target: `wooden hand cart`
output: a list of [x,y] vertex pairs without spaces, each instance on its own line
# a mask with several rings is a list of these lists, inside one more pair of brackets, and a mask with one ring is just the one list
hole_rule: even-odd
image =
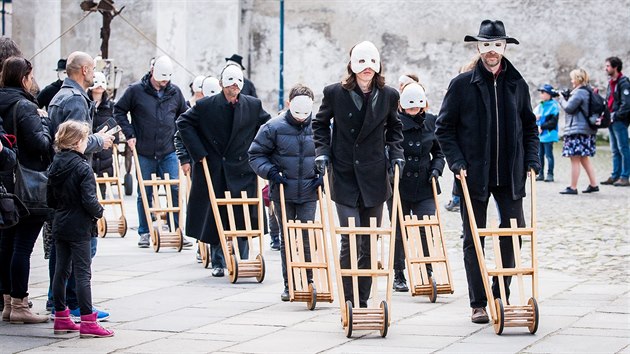
[[[257,179],[257,192],[255,197],[248,197],[246,191],[241,191],[241,198],[232,198],[230,191],[225,191],[225,198],[217,198],[206,159],[204,157],[202,164],[208,189],[209,197],[223,252],[226,257],[226,263],[231,283],[235,283],[240,278],[254,277],[260,284],[265,278],[265,263],[262,255],[264,232],[264,209],[261,182]],[[240,252],[238,238],[246,239],[249,249],[247,253],[258,252],[255,258],[251,260]],[[235,213],[235,207],[242,207],[244,222],[244,229],[238,229]],[[255,206],[258,217],[258,224],[254,229],[250,212],[250,206]],[[227,211],[228,222],[227,230],[224,226],[220,212],[220,207],[225,207]],[[258,247],[252,247],[257,243]],[[258,242],[254,242],[256,238]]]
[[[496,334],[501,335],[505,327],[527,327],[530,333],[534,334],[538,330],[539,318],[539,311],[536,298],[538,297],[538,285],[536,247],[536,190],[535,173],[532,169],[529,173],[531,189],[531,222],[530,227],[518,227],[515,219],[510,220],[511,228],[499,228],[495,221],[490,228],[478,228],[475,218],[469,192],[464,174],[460,172],[460,178],[472,234],[491,316]],[[503,266],[499,237],[511,237],[515,261],[515,267],[507,268]],[[514,305],[507,299],[504,278],[511,276],[517,276],[520,304]],[[484,252],[481,237],[491,237],[493,244],[493,256],[496,268],[488,270],[486,264],[486,256],[489,252]],[[531,258],[529,266],[523,261],[520,243],[521,237],[529,237],[531,242]],[[494,298],[491,283],[491,277],[497,277],[500,291],[500,298]],[[525,291],[524,276],[531,276],[531,296],[526,300]]]
[[[319,220],[303,222],[299,220],[288,220],[285,203],[284,192],[284,186],[280,183],[280,197],[282,224],[282,234],[285,246],[286,264],[289,293],[291,302],[297,301],[306,303],[308,309],[313,310],[318,302],[324,301],[329,303],[334,302],[332,280],[329,268],[328,253],[327,230],[324,211],[324,203],[321,188],[317,187],[318,197]],[[312,272],[312,278],[310,282],[308,274]]]
[[[442,222],[440,216],[436,180],[431,178],[433,194],[436,207],[436,214],[430,216],[424,215],[421,220],[415,215],[404,215],[400,198],[397,205],[401,232],[412,296],[427,295],[433,304],[436,300],[438,294],[450,294],[454,292],[452,276],[447,254],[447,249],[444,239]],[[427,268],[431,265],[432,272]]]
[[[111,177],[105,172],[102,177],[95,176],[96,182],[96,190],[99,203],[106,209],[102,218],[98,220],[97,225],[98,235],[103,238],[109,233],[118,233],[121,237],[125,237],[128,229],[127,221],[125,215],[123,191],[121,185],[119,170],[118,152],[115,144],[113,147],[113,174]],[[107,212],[108,206],[111,206],[111,213],[114,217],[112,218],[108,217]],[[100,186],[104,186],[105,190],[103,194]]]
[[[369,227],[356,226],[354,218],[348,218],[348,227],[336,227],[331,197],[328,176],[324,175],[324,184],[332,242],[333,256],[341,309],[341,320],[346,336],[350,338],[354,330],[378,330],[383,338],[387,335],[391,320],[390,316],[391,300],[393,281],[393,265],[397,216],[397,208],[393,208],[390,226],[386,227],[377,227],[377,218],[371,218]],[[369,237],[370,241],[371,263],[369,269],[359,269],[358,262],[357,237]],[[359,277],[372,277],[371,294],[371,304],[364,308],[359,307]],[[350,269],[341,269],[338,244],[342,235],[348,235],[350,250]],[[344,301],[345,295],[343,284],[343,277],[352,277],[353,301]],[[393,205],[397,205],[400,197],[398,188],[400,171],[396,165],[394,178]],[[380,291],[378,282],[379,278],[385,278],[385,295]],[[387,249],[383,246],[379,248],[378,241],[379,237],[382,238],[381,242],[388,245]],[[380,253],[387,252],[387,256]]]
[[[174,205],[171,187],[178,186],[182,191],[182,186],[181,179],[171,179],[168,173],[165,173],[163,180],[155,175],[157,174],[152,174],[150,180],[144,180],[142,176],[139,160],[136,149],[133,149],[134,162],[142,201],[153,246],[155,252],[159,252],[162,247],[174,247],[180,253],[183,247],[183,237],[181,229],[175,224],[176,213],[179,225],[182,225],[183,219],[182,207],[183,203],[182,198],[182,192],[179,193],[178,206]],[[166,195],[166,205],[163,207],[159,195],[159,186],[165,187]],[[152,188],[153,199],[152,208],[149,204],[146,188],[148,187]],[[157,220],[153,223],[153,216]]]

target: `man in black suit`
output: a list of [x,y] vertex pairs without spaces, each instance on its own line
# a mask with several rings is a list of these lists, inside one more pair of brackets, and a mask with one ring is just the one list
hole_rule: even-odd
[[[208,195],[207,186],[201,162],[203,158],[207,159],[215,192],[218,198],[224,197],[225,191],[230,191],[233,196],[240,196],[241,191],[246,191],[249,197],[256,195],[256,175],[248,164],[248,149],[260,126],[270,119],[270,115],[262,108],[261,100],[241,93],[244,83],[242,69],[235,65],[228,65],[222,70],[220,82],[222,93],[200,99],[197,104],[179,117],[177,124],[182,140],[190,155],[193,163],[192,170],[192,185],[187,216],[186,229],[189,236],[210,244],[213,271],[212,276],[224,276],[225,259],[219,241],[219,237]],[[248,258],[247,240],[239,238],[239,248],[242,258]],[[244,221],[242,210],[235,208],[237,223]],[[257,223],[257,212],[251,212],[252,225]],[[227,221],[225,210],[221,210],[223,222]]]

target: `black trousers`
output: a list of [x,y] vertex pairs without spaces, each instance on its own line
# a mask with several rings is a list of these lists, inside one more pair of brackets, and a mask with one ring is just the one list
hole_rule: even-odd
[[[463,244],[464,262],[467,278],[470,304],[471,308],[483,307],[487,306],[487,299],[480,270],[468,217],[467,209],[462,201],[460,211],[463,223],[464,237]],[[522,198],[513,201],[510,186],[499,186],[497,187],[490,187],[490,192],[495,199],[500,221],[499,227],[504,228],[510,228],[510,219],[517,219],[517,227],[524,227],[525,225],[522,202]],[[504,236],[499,238],[502,261],[503,267],[514,267],[515,263],[514,258],[514,251],[511,237]],[[483,201],[481,200],[472,199],[472,205],[477,227],[482,228],[486,227],[488,200]],[[500,296],[498,277],[493,277],[492,286],[492,290],[494,298],[499,298]],[[510,294],[509,288],[511,281],[511,277],[504,277],[504,282],[508,299]],[[482,249],[484,245],[484,238],[480,238]],[[519,238],[519,247],[522,241]]]
[[[352,207],[336,203],[337,212],[340,222],[340,226],[348,227],[348,217],[354,217],[356,226],[366,227],[370,226],[370,218],[375,217],[377,221],[377,226],[380,228],[383,209],[383,205],[369,208],[360,206],[356,207]],[[369,235],[357,235],[357,245],[358,269],[369,269],[371,265],[371,243]],[[360,307],[367,307],[372,281],[372,277],[359,277],[358,282]],[[349,269],[351,264],[350,253],[350,243],[348,235],[341,235],[340,262],[341,269]],[[345,301],[350,301],[354,304],[352,281],[352,277],[342,277],[344,291]]]
[[53,280],[53,292],[55,311],[63,311],[66,307],[66,285],[72,271],[75,277],[76,289],[79,305],[81,315],[88,315],[92,313],[91,276],[91,240],[73,241],[55,240],[56,260],[55,274]]
[[[435,215],[436,207],[433,197],[416,202],[401,200],[403,215],[415,215],[421,220],[425,214],[429,216]],[[400,222],[400,215],[398,215],[394,257],[394,270],[400,271],[405,269],[405,263],[406,259],[405,255]],[[423,226],[420,230],[421,241],[424,251],[424,256],[429,256],[428,245],[425,228]],[[392,214],[392,210],[393,198],[389,198],[387,202],[390,219]],[[432,268],[431,264],[427,264],[427,270],[431,276]]]

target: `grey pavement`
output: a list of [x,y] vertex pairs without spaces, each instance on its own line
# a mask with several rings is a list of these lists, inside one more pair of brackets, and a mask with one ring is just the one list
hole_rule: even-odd
[[[455,294],[440,295],[434,305],[425,297],[412,297],[407,293],[394,293],[390,310],[392,321],[387,338],[381,338],[376,331],[356,331],[352,338],[346,338],[340,324],[339,299],[335,291],[335,303],[318,304],[314,311],[308,311],[303,303],[284,303],[279,300],[282,287],[279,252],[269,249],[266,239],[264,255],[268,273],[262,284],[247,280],[232,285],[227,278],[212,278],[210,270],[195,262],[195,249],[185,249],[180,253],[168,249],[155,253],[150,249],[138,249],[136,231],[131,229],[125,239],[112,234],[99,241],[98,253],[93,263],[93,294],[95,305],[111,312],[111,319],[103,324],[117,332],[113,338],[97,339],[79,339],[77,335],[54,336],[51,323],[32,325],[0,324],[0,353],[76,352],[107,353],[209,352],[230,353],[301,352],[306,353],[438,352],[443,353],[473,352],[530,353],[572,352],[595,353],[630,353],[630,248],[628,241],[630,234],[630,188],[602,186],[599,193],[565,196],[557,193],[569,184],[569,160],[561,157],[556,143],[556,183],[538,182],[538,236],[540,325],[537,333],[532,335],[524,328],[507,328],[502,336],[496,335],[491,325],[471,324],[460,238],[461,221],[458,214],[444,211],[443,206],[450,200],[451,173],[445,173],[440,201],[451,265],[453,270]],[[48,287],[47,262],[43,260],[41,242],[37,243],[32,259],[30,290],[35,310],[43,311]],[[611,164],[609,149],[601,148],[594,160],[598,181],[607,178]],[[129,226],[137,226],[134,197],[125,197]],[[586,175],[582,172],[578,189],[586,188]],[[497,217],[494,208],[489,206],[489,220]]]

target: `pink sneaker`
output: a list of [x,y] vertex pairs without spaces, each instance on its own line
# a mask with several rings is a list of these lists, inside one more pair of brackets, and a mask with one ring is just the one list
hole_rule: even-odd
[[114,331],[106,329],[100,326],[97,321],[97,314],[96,312],[89,315],[81,315],[80,334],[80,338],[93,338],[110,337],[114,335]]
[[55,311],[54,326],[54,334],[63,334],[75,332],[80,332],[80,327],[74,323],[70,317],[70,313],[68,307],[63,311]]

